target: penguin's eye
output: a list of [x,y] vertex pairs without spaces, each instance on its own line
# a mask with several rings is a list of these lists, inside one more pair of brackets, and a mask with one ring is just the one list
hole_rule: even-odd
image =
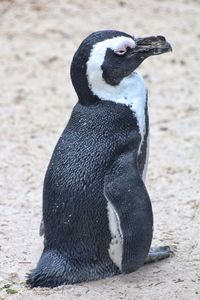
[[114,50],[114,53],[120,56],[122,56],[126,54],[127,50],[126,48],[122,48],[120,49]]

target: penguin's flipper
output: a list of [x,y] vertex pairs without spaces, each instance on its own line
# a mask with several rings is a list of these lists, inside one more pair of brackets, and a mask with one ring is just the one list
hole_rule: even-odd
[[137,165],[134,161],[134,157],[132,152],[127,152],[116,159],[107,172],[104,181],[104,194],[109,204],[110,201],[115,210],[119,221],[120,231],[122,234],[123,245],[122,252],[121,271],[125,273],[129,273],[134,271],[144,264],[144,263],[149,251],[152,239],[153,227],[153,219],[151,203],[147,192],[138,170]]

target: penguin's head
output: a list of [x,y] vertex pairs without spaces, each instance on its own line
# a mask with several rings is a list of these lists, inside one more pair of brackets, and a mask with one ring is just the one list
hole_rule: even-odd
[[95,32],[90,35],[82,42],[74,56],[71,66],[71,79],[80,101],[83,104],[88,104],[100,101],[101,99],[98,92],[104,90],[119,86],[122,81],[129,77],[146,58],[153,55],[158,55],[172,50],[170,45],[163,36],[153,36],[142,38],[136,38],[123,32],[110,30],[101,31]]

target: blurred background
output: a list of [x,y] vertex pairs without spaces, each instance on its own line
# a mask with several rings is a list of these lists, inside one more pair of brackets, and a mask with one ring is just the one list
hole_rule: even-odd
[[[80,0],[34,1],[18,0],[8,1],[0,0],[0,129],[1,145],[0,150],[1,160],[0,189],[0,299],[11,297],[15,299],[42,299],[47,296],[51,299],[122,299],[190,299],[199,299],[200,295],[200,261],[199,231],[200,217],[200,197],[199,193],[200,173],[200,123],[199,53],[200,45],[200,2],[196,0],[158,0],[118,1],[110,0],[102,1]],[[155,227],[153,244],[170,244],[175,252],[175,256],[168,260],[141,268],[138,272],[105,280],[50,290],[41,289],[30,291],[24,285],[25,275],[37,262],[42,246],[42,240],[38,235],[41,218],[43,177],[54,147],[70,116],[71,111],[77,100],[69,77],[70,64],[74,53],[83,39],[91,32],[103,29],[114,29],[124,31],[135,36],[164,35],[172,45],[174,52],[150,58],[138,69],[145,79],[149,90],[150,130],[150,158],[147,184],[153,206]]]

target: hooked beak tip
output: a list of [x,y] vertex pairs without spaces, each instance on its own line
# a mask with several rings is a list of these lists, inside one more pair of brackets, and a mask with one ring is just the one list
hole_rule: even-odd
[[168,52],[172,52],[172,47],[168,41],[166,40],[164,36],[163,36],[157,35],[159,36],[153,36],[142,38],[140,38],[136,39],[136,47],[137,47],[139,52],[145,52],[148,56],[151,55],[157,55],[162,54]]

